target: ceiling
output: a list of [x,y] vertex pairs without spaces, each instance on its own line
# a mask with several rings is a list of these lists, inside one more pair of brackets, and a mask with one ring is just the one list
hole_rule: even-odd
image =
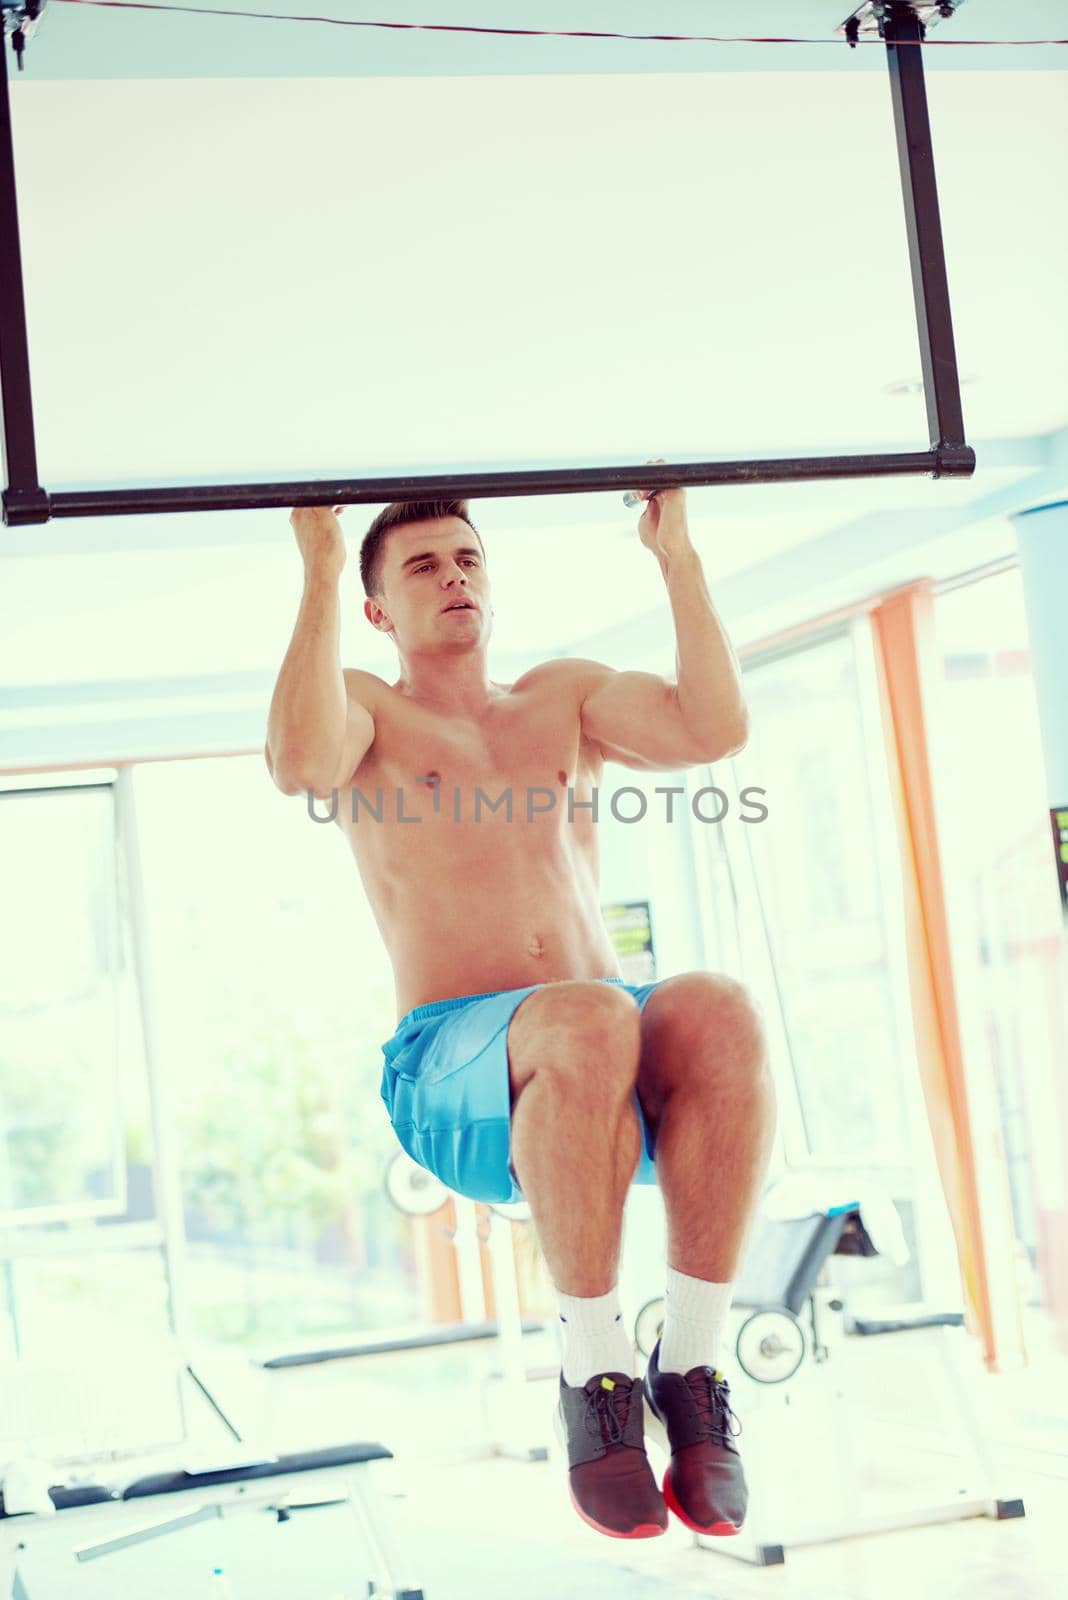
[[[103,9],[51,1],[12,94],[39,457],[46,488],[297,478],[925,448],[923,397],[885,391],[920,374],[893,133],[881,47],[689,46],[398,32]],[[1067,51],[1004,48],[924,52],[965,412],[980,468],[972,481],[905,480],[690,490],[691,523],[716,597],[742,637],[903,576],[957,570],[1012,547],[1005,514],[1055,483],[1068,411],[1067,221],[1061,196],[1068,155]],[[11,627],[0,644],[0,679],[18,684],[238,670],[280,662],[299,601],[299,565],[285,511],[64,522],[0,532]],[[471,508],[490,552],[499,654],[554,653],[665,606],[658,568],[636,542],[635,517],[614,494],[483,500]],[[525,26],[827,35],[849,7],[800,0],[790,4],[540,5],[525,12]],[[1064,6],[971,0],[934,37],[1056,37]],[[361,619],[355,547],[376,506],[347,510],[346,659],[390,672],[393,656]],[[502,26],[500,7],[468,2],[394,8],[401,17]],[[355,0],[330,14],[359,18]]]

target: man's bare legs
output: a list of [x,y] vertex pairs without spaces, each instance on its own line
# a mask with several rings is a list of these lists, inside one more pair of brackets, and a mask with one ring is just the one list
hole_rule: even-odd
[[531,1211],[558,1300],[562,1335],[561,1380],[555,1427],[567,1457],[570,1495],[581,1517],[600,1532],[616,1537],[645,1538],[665,1534],[670,1516],[643,1446],[643,1381],[633,1375],[633,1345],[620,1308],[617,1279],[625,1198],[640,1156],[641,1132],[634,1095],[640,1045],[640,1014],[635,1000],[621,987],[600,982],[576,981],[544,985],[520,1002],[508,1028],[508,1053],[513,1105],[511,1125],[512,1162]]
[[667,1212],[669,1266],[694,1277],[721,1282],[733,1280],[764,1179],[775,1127],[775,1100],[761,1018],[745,987],[728,977],[697,971],[665,980],[649,998],[641,1017],[641,1049],[637,1088],[642,1107],[654,1130],[657,1173]]
[[727,977],[695,972],[663,981],[640,1013],[631,996],[613,985],[580,982],[545,985],[518,1006],[509,1029],[513,1165],[531,1209],[549,1271],[561,1301],[568,1383],[596,1357],[614,1351],[616,1367],[624,1364],[621,1327],[609,1340],[607,1329],[621,1321],[616,1293],[624,1205],[642,1145],[633,1103],[634,1088],[655,1134],[657,1173],[668,1221],[667,1308],[663,1342],[664,1371],[714,1363],[739,1259],[766,1172],[776,1117],[763,1025],[746,988]]
[[[545,986],[518,1006],[509,1030],[513,1165],[529,1204],[559,1301],[564,1337],[560,1417],[566,1435],[573,1497],[581,1515],[600,1530],[638,1538],[665,1531],[668,1504],[688,1527],[715,1534],[737,1532],[747,1511],[744,1473],[730,1434],[729,1390],[716,1370],[717,1350],[739,1256],[764,1176],[774,1125],[774,1101],[761,1022],[745,988],[729,979],[698,972],[666,981],[649,997],[643,1013],[620,987],[584,982]],[[665,1325],[643,1382],[670,1457],[661,1500],[640,1444],[643,1406],[634,1406],[631,1355],[618,1300],[617,1277],[624,1205],[642,1147],[634,1090],[656,1137],[656,1167],[669,1221]],[[624,1401],[615,1429],[597,1406],[616,1405],[603,1391]]]
[[603,1296],[617,1281],[624,1202],[640,1156],[641,1133],[633,1102],[640,1047],[640,1015],[636,1002],[624,989],[603,983],[578,981],[548,984],[529,995],[516,1010],[508,1030],[508,1047],[512,1101],[512,1159],[522,1192],[529,1203],[547,1268],[557,1290],[571,1296]]
[[699,971],[664,980],[640,1012],[630,995],[615,986],[593,982],[556,983],[535,991],[516,1010],[509,1029],[513,1164],[533,1213],[546,1263],[557,1288],[575,1295],[596,1295],[616,1281],[624,1204],[640,1153],[641,1136],[631,1097],[635,1087],[656,1136],[657,1176],[668,1217],[668,1265],[695,1277],[726,1282],[733,1278],[766,1171],[775,1125],[774,1098],[761,1019],[745,988],[730,978]]
[[764,1179],[774,1131],[775,1105],[763,1026],[746,988],[728,977],[698,972],[667,979],[649,998],[642,1015],[642,1041],[637,1088],[644,1113],[654,1129],[657,1173],[667,1215],[666,1315],[658,1357],[659,1371],[683,1374],[698,1366],[715,1368],[740,1257]]

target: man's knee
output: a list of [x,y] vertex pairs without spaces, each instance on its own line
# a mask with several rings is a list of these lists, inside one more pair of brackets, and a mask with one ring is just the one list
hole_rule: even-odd
[[508,1028],[507,1045],[513,1093],[524,1086],[535,1073],[550,1073],[569,1089],[595,1098],[607,1091],[630,1091],[635,1086],[640,1049],[640,1011],[634,998],[620,986],[592,981],[570,981],[543,985],[524,998],[515,1011]]
[[770,1084],[767,1062],[767,1040],[762,1011],[748,987],[727,975],[693,971],[664,981],[648,1000],[643,1017],[643,1067],[648,1077],[685,1081],[690,1088],[709,1086],[717,1088],[759,1086],[765,1092]]

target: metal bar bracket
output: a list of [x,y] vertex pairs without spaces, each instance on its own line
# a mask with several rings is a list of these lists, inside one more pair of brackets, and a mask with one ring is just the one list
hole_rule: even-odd
[[3,13],[3,27],[0,31],[0,48],[3,48],[3,35],[10,33],[13,51],[17,59],[19,72],[23,71],[23,57],[27,43],[35,31],[45,0],[0,0],[0,9]]
[[893,13],[908,13],[918,21],[922,35],[940,21],[950,18],[965,0],[865,0],[839,28],[851,47],[855,47],[858,39],[886,38],[886,24],[893,19]]

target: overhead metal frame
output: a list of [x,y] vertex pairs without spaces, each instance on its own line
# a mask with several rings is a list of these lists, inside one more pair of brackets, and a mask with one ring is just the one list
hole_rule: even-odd
[[[3,413],[3,520],[9,527],[43,523],[55,518],[290,508],[295,506],[398,502],[469,496],[476,499],[632,489],[638,475],[634,462],[615,466],[162,487],[47,492],[38,479],[6,49],[0,38],[0,397]],[[975,456],[965,437],[923,66],[924,23],[911,0],[868,0],[843,27],[847,40],[874,20],[886,48],[930,440],[928,450],[743,461],[713,461],[641,466],[641,487],[657,488],[911,475],[967,477],[975,471]],[[5,17],[26,18],[38,9],[37,0],[0,0]],[[20,67],[25,36],[15,40]]]

